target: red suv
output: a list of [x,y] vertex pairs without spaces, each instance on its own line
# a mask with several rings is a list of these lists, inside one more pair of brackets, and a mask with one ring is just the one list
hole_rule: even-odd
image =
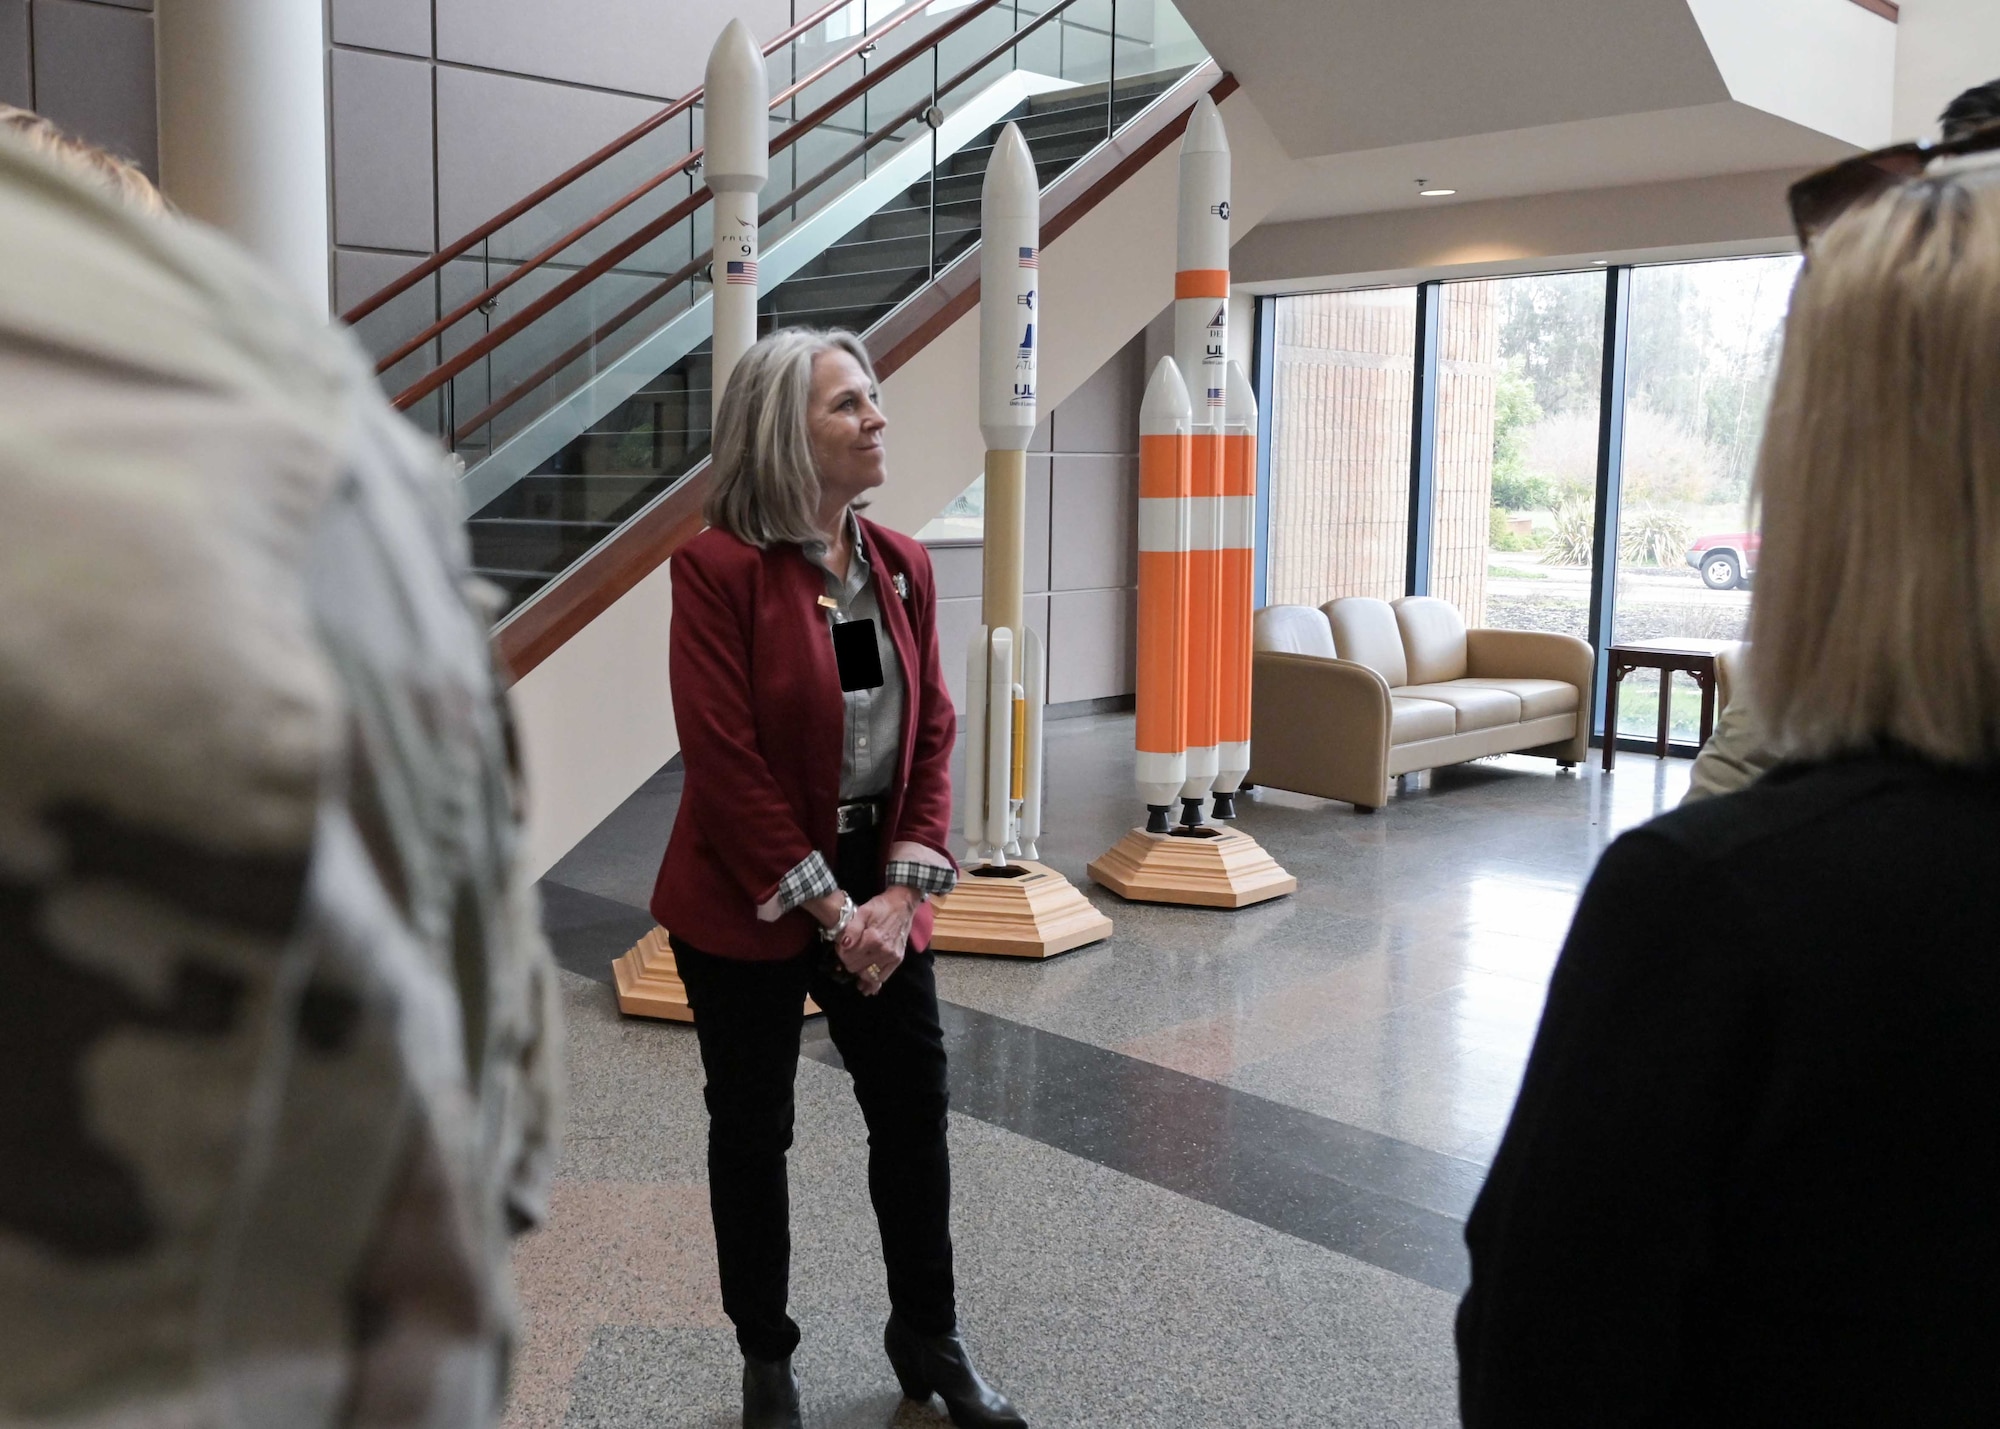
[[1755,532],[1700,536],[1686,552],[1687,563],[1699,571],[1705,586],[1715,590],[1747,588],[1754,574],[1761,537]]

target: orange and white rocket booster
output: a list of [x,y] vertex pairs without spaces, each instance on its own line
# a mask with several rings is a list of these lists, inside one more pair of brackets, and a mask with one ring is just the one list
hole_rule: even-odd
[[1168,816],[1187,779],[1188,604],[1191,488],[1192,410],[1186,386],[1172,358],[1161,358],[1144,393],[1140,414],[1138,625],[1136,721],[1137,782],[1149,812],[1147,832],[1169,833]]
[[1214,783],[1214,814],[1219,818],[1234,817],[1233,799],[1250,767],[1254,561],[1258,411],[1253,389],[1239,362],[1227,363],[1225,418],[1223,439],[1222,517],[1220,550],[1221,632],[1218,663],[1221,672],[1217,777]]
[[1005,864],[1010,855],[1034,859],[1040,831],[1045,664],[1038,634],[1024,619],[1026,454],[1037,420],[1039,244],[1039,189],[1033,156],[1015,124],[1004,128],[989,161],[982,189],[980,419],[985,446],[985,523],[982,623],[968,647],[965,831],[971,860]]
[[1187,595],[1187,774],[1180,794],[1186,826],[1202,822],[1201,808],[1220,774],[1220,721],[1226,673],[1221,665],[1224,434],[1227,400],[1227,325],[1229,282],[1230,150],[1219,113],[1212,99],[1202,96],[1191,113],[1181,149],[1175,315],[1175,354],[1192,402],[1190,538]]

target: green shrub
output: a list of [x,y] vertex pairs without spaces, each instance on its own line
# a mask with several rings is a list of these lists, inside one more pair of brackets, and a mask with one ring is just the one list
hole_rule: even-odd
[[1632,566],[1663,567],[1681,564],[1692,538],[1691,529],[1686,519],[1672,512],[1653,507],[1643,507],[1624,516],[1621,521],[1619,548],[1620,560]]
[[1594,516],[1592,503],[1576,498],[1567,498],[1555,506],[1553,526],[1545,546],[1544,563],[1551,566],[1588,567],[1592,564],[1594,535]]

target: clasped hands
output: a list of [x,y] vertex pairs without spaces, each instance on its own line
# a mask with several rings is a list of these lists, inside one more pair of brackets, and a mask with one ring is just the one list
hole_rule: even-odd
[[[859,990],[865,996],[876,995],[903,960],[914,915],[921,900],[916,891],[904,885],[890,885],[882,894],[857,907],[834,944],[841,965],[856,977]],[[846,894],[838,891],[804,905],[823,928],[837,925]]]

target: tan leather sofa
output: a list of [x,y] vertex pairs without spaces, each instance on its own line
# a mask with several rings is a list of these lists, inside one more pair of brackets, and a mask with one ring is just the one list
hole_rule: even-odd
[[1565,768],[1587,759],[1594,654],[1588,642],[1564,635],[1466,628],[1457,609],[1442,599],[1414,597],[1391,602],[1362,598],[1337,599],[1322,607],[1272,605],[1255,616],[1251,783],[1377,808],[1385,803],[1396,775],[1503,753],[1524,752],[1554,758]]

